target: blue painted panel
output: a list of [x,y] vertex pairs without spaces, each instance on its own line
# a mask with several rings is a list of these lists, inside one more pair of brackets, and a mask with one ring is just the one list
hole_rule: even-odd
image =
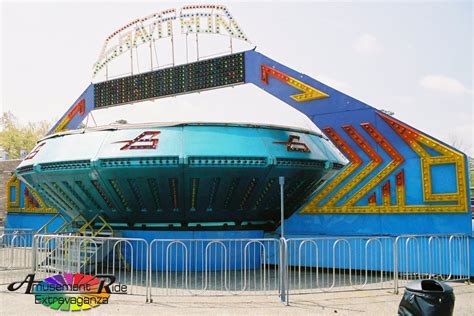
[[457,193],[457,185],[456,168],[454,164],[445,164],[443,165],[435,165],[431,166],[432,186],[431,190],[433,194],[444,193]]
[[[13,228],[28,229],[32,229],[36,231],[49,221],[55,214],[35,214],[13,213],[11,212],[7,214],[5,224],[5,228]],[[60,226],[64,223],[61,218],[57,218],[50,226],[50,232],[54,232]]]
[[[345,95],[330,87],[301,73],[299,73],[255,51],[245,52],[245,79],[246,83],[252,83],[307,115],[311,116],[316,114],[320,115],[326,113],[341,112],[350,110],[365,109],[369,108],[369,106],[349,96]],[[275,81],[278,83],[267,85],[260,80],[261,76],[261,65],[263,64],[274,67],[298,80],[305,82],[327,94],[332,95],[336,93],[342,94],[340,99],[330,98],[318,100],[317,106],[309,106],[304,102],[299,103],[290,98],[290,95],[299,94],[298,90],[282,82],[276,81],[278,79],[270,78],[271,81]]]
[[[398,241],[396,255],[394,251],[396,237],[388,237],[370,241],[370,237],[362,237],[354,239],[333,238],[326,236],[312,236],[312,240],[303,240],[308,237],[304,235],[287,235],[288,241],[288,265],[295,267],[341,268],[355,270],[394,271],[395,265],[394,257],[398,256],[398,273],[416,273],[441,275],[465,276],[468,270],[468,262],[464,256],[446,256],[448,249],[458,254],[466,254],[467,240],[455,238],[450,244],[449,237],[434,239],[430,242],[428,237],[419,237],[415,239],[402,238]],[[267,261],[272,264],[278,264],[273,249],[269,249]],[[430,263],[428,255],[429,251],[433,259]],[[422,250],[419,254],[414,250],[418,248]],[[471,259],[471,276],[473,264]],[[471,239],[471,254],[473,248]]]
[[16,187],[12,186],[9,188],[10,192],[10,202],[16,202]]
[[91,111],[94,109],[94,85],[90,84],[86,89],[74,102],[69,108],[63,115],[59,121],[54,125],[48,133],[48,135],[52,133],[74,107],[77,103],[84,99],[85,103],[85,111],[82,117],[79,113],[74,116],[71,120],[66,126],[67,129],[73,129],[77,128],[82,121],[87,115]]
[[[126,230],[121,232],[122,237],[133,238],[140,238],[145,239],[150,246],[150,254],[152,271],[182,271],[187,264],[188,271],[202,271],[206,270],[206,264],[208,271],[221,271],[226,265],[228,270],[239,270],[244,268],[244,266],[248,269],[254,269],[260,267],[260,253],[258,244],[252,244],[247,247],[247,262],[244,263],[243,247],[245,244],[233,241],[227,241],[224,239],[240,239],[263,238],[263,231],[257,231],[183,231],[134,231]],[[125,257],[130,262],[131,258],[141,258],[140,254],[141,244],[134,245],[136,250],[132,257],[131,253],[130,247],[124,244],[122,248]],[[139,270],[144,270],[146,262],[137,261],[133,263]],[[171,243],[177,239],[181,239],[181,243]],[[152,242],[155,238],[160,240],[157,242]]]
[[469,243],[470,249],[469,247],[470,261],[470,276],[473,277],[474,277],[474,236],[471,236],[469,239]]
[[[423,201],[422,180],[420,162],[420,157],[395,132],[377,113],[376,109],[275,61],[255,51],[245,52],[246,76],[246,82],[253,84],[281,100],[308,116],[319,128],[332,127],[356,152],[367,164],[368,157],[343,129],[344,125],[351,125],[382,158],[385,162],[373,171],[347,194],[348,195],[335,205],[340,205],[366,183],[392,160],[388,155],[360,125],[369,122],[405,159],[404,163],[396,169],[386,179],[391,179],[392,189],[392,205],[396,200],[393,190],[395,182],[394,175],[401,170],[405,172],[406,205],[428,205],[433,204]],[[413,234],[430,233],[471,233],[471,210],[467,208],[465,213],[449,214],[388,214],[377,212],[370,214],[330,214],[300,215],[295,213],[287,222],[285,226],[288,233],[302,233],[310,235],[318,234],[339,235]],[[267,65],[295,79],[303,82],[329,95],[327,98],[303,102],[297,102],[289,96],[301,93],[299,90],[281,81],[269,76],[267,85],[261,79],[261,65]],[[456,184],[454,170],[446,167],[441,167],[434,171],[433,187],[434,193],[449,193]],[[381,205],[381,183],[369,192],[375,192],[377,196],[377,205]],[[367,195],[355,204],[359,206],[367,205]],[[334,193],[330,193],[319,205],[322,205]],[[337,186],[334,192],[346,184],[347,180]],[[437,153],[432,150],[428,154],[436,157]],[[454,149],[440,141],[439,142],[449,148]],[[440,176],[449,172],[450,176]]]
[[21,182],[20,183],[20,191],[19,189],[20,193],[19,195],[20,197],[20,207],[24,207],[24,196],[23,191],[24,193],[25,184]]

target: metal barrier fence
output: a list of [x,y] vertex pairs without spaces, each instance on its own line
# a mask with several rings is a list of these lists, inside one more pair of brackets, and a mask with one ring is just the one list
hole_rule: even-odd
[[127,294],[148,296],[148,279],[149,245],[145,239],[105,237],[91,237],[67,235],[36,235],[34,241],[34,254],[30,265],[39,280],[53,274],[64,273],[78,273],[94,275],[114,275],[117,283],[127,285]]
[[2,238],[1,266],[6,272],[15,267],[24,272],[27,266],[34,271],[39,279],[58,273],[110,274],[116,277],[117,283],[126,284],[129,294],[142,295],[149,301],[158,296],[209,295],[267,295],[280,296],[281,301],[288,303],[288,296],[325,291],[339,291],[381,289],[391,289],[395,292],[409,280],[424,278],[435,278],[443,280],[469,280],[469,236],[461,235],[341,237],[334,237],[275,239],[155,239],[149,242],[143,239],[106,237],[90,237],[67,235],[34,235],[32,250],[26,235],[3,233]]
[[14,281],[19,277],[24,276],[26,271],[29,271],[31,265],[32,251],[31,246],[33,241],[34,231],[30,229],[0,229],[0,284],[7,284]]
[[150,244],[150,296],[171,295],[222,295],[226,294],[233,295],[237,294],[260,295],[278,294],[279,288],[279,269],[280,241],[276,239],[259,239],[181,240],[161,240],[155,239]]
[[359,289],[370,289],[393,288],[394,272],[393,256],[391,254],[395,239],[388,237],[323,237],[325,238],[287,239],[288,289],[293,294],[300,294],[321,291],[329,291]]
[[[393,237],[332,237],[301,239],[287,239],[286,244],[286,275],[284,279],[288,293],[295,294],[311,293],[319,291],[338,291],[393,288],[394,293],[398,293],[400,287],[412,280],[423,279],[438,279],[444,281],[451,281],[470,280],[469,235],[412,235]],[[285,295],[287,304],[289,295]]]
[[438,279],[444,281],[450,281],[469,280],[470,276],[470,271],[469,236],[465,235],[434,235],[428,236],[414,235],[412,236],[400,236],[395,238],[394,247],[394,255],[395,277],[395,286],[394,291],[398,294],[398,287],[403,286],[409,281],[419,279]]

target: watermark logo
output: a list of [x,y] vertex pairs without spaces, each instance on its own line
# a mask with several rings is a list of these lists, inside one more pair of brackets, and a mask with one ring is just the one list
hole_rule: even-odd
[[35,304],[41,304],[54,310],[67,311],[76,311],[87,310],[104,304],[108,304],[109,298],[111,294],[127,294],[127,286],[123,284],[114,284],[116,279],[114,275],[89,275],[78,273],[65,273],[51,276],[41,281],[35,280],[35,274],[30,274],[22,281],[14,282],[8,285],[8,291],[16,291],[25,286],[25,294],[33,294],[35,297]]

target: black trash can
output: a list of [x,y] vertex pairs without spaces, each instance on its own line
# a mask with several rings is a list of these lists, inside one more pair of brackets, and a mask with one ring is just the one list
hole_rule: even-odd
[[451,316],[453,313],[455,298],[453,291],[453,288],[442,282],[434,280],[418,280],[408,284],[402,299],[399,305],[398,315],[405,316]]

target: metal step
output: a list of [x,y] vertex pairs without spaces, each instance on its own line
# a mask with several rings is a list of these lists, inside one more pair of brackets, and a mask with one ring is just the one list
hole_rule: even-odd
[[98,237],[113,237],[114,235],[114,233],[109,231],[103,231],[99,233],[95,236]]
[[[85,271],[94,267],[92,263],[99,262],[105,258],[112,249],[111,245],[111,241],[105,239],[99,240],[94,240],[89,243],[86,243],[87,239],[80,240],[73,238],[67,240],[67,247],[62,242],[48,254],[38,266],[37,271],[44,272],[60,272],[65,269]],[[44,250],[42,252],[48,253],[48,251]]]

